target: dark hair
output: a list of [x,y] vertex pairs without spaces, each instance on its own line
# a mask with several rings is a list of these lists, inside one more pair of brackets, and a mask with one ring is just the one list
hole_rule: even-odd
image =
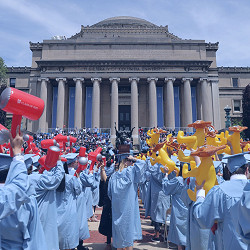
[[3,169],[5,170],[1,170],[0,173],[0,183],[5,183],[8,173],[9,169]]
[[249,167],[248,164],[244,164],[244,165],[237,169],[235,172],[231,173],[226,165],[223,169],[223,178],[226,180],[230,180],[230,177],[233,175],[239,174],[243,174],[244,175],[248,167]]
[[61,181],[61,182],[57,188],[56,191],[60,192],[64,192],[65,188],[65,173],[64,176],[62,180]]

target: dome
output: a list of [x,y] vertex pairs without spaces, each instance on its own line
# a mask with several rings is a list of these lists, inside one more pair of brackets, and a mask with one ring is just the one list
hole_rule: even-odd
[[125,16],[117,16],[119,17],[114,17],[106,19],[91,26],[94,27],[150,27],[150,28],[154,27],[158,27],[158,26],[154,24],[143,19],[133,17]]

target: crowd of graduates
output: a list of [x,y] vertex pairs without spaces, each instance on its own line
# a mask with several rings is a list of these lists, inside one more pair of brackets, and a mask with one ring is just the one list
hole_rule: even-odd
[[[62,131],[58,131],[48,134],[35,134],[32,138],[38,149],[35,153],[33,148],[29,150],[28,140],[24,141],[25,137],[17,129],[16,138],[10,137],[10,146],[13,151],[13,158],[5,151],[0,156],[0,249],[28,249],[32,250],[85,249],[84,241],[90,237],[88,225],[88,221],[97,221],[94,210],[98,206],[103,207],[99,228],[99,232],[107,237],[107,244],[106,249],[112,249],[112,245],[119,250],[124,249],[133,249],[134,241],[142,239],[142,233],[139,206],[139,200],[145,209],[145,217],[151,218],[155,233],[151,241],[160,242],[163,225],[169,224],[165,228],[167,232],[167,242],[171,242],[179,249],[203,250],[212,249],[250,249],[250,192],[248,154],[235,152],[232,144],[228,140],[227,145],[232,153],[219,155],[213,150],[213,165],[217,183],[208,190],[205,181],[199,182],[199,175],[187,177],[188,170],[197,172],[202,165],[204,149],[210,150],[206,145],[199,148],[189,150],[195,163],[181,161],[176,155],[178,143],[174,141],[169,142],[168,134],[156,129],[152,131],[152,135],[159,133],[156,144],[151,145],[149,134],[139,131],[140,135],[147,144],[142,144],[142,152],[132,151],[122,154],[113,147],[108,134],[90,133],[83,130],[76,130],[69,134]],[[60,153],[54,166],[47,165],[41,160],[44,155],[49,155],[50,147],[42,147],[50,143],[59,148]],[[165,152],[175,167],[163,163],[166,159],[159,160],[162,148],[167,142],[169,147]],[[202,150],[201,154],[194,154]]]

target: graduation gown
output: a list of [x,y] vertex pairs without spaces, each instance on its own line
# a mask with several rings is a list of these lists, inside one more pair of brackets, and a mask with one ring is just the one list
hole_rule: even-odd
[[184,186],[184,181],[182,177],[174,177],[173,179],[169,180],[166,176],[163,180],[162,185],[163,192],[167,195],[171,195],[172,199],[172,206],[171,213],[170,226],[168,236],[168,240],[171,242],[175,243],[177,245],[181,245],[185,246],[186,245],[187,223],[188,213],[188,209],[181,199],[181,196],[182,190]]
[[[187,236],[186,234],[187,239],[186,246],[186,250],[205,250],[209,249],[208,247],[209,239],[210,229],[201,229],[198,223],[194,217],[193,214],[193,209],[194,203],[189,197],[187,193],[187,189],[191,189],[194,190],[195,184],[195,178],[193,177],[189,177],[191,178],[187,178],[184,182],[184,187],[182,190],[181,194],[181,198],[184,203],[188,209],[187,228]],[[188,180],[190,180],[190,183],[187,183]]]
[[60,184],[63,178],[65,173],[62,162],[58,160],[57,166],[50,170],[51,171],[46,171],[42,174],[33,174],[29,176],[30,184],[35,187],[36,195],[40,217],[45,236],[45,238],[47,245],[50,250],[58,250],[59,248],[58,230],[57,225],[57,221],[56,190]]
[[232,207],[230,212],[237,232],[240,236],[243,242],[244,242],[249,245],[248,246],[248,250],[250,250],[250,183],[249,180],[244,189],[243,194],[240,200]]
[[[12,213],[16,212],[23,203],[26,203],[30,201],[30,199],[28,193],[29,186],[26,166],[23,161],[18,161],[14,159],[11,163],[4,187],[0,187],[0,220],[4,219],[6,217]],[[0,250],[1,248],[1,226],[0,228]]]
[[95,172],[93,173],[95,185],[91,188],[92,194],[92,204],[93,206],[97,206],[99,202],[99,193],[100,177],[100,171]]
[[143,174],[145,170],[145,161],[137,160],[134,165],[123,169],[121,173],[119,170],[111,175],[109,182],[108,191],[108,195],[111,200],[112,210],[112,228],[113,246],[117,248],[122,248],[130,246],[134,246],[133,245],[134,240],[138,240],[142,239],[142,234],[140,218],[138,199],[137,192],[138,184],[141,180]]
[[1,233],[2,248],[0,249],[7,250],[21,250],[19,249],[32,250],[34,249],[39,250],[44,250],[49,249],[47,247],[43,230],[39,215],[37,203],[35,196],[30,196],[30,202],[24,204],[14,213],[10,215],[4,219],[0,221],[0,226],[2,230]]
[[170,196],[165,194],[162,189],[162,181],[165,176],[166,175],[161,172],[160,168],[163,165],[156,163],[153,167],[150,163],[149,159],[147,159],[147,172],[150,172],[150,178],[148,186],[148,192],[147,192],[145,217],[150,216],[152,220],[156,222],[165,224],[166,218],[166,211],[169,209],[170,205]]
[[[201,197],[198,198],[194,205],[193,215],[199,224],[201,228],[211,228],[216,220],[218,224],[217,228],[220,238],[219,245],[215,248],[228,250],[243,249],[247,249],[247,245],[243,243],[239,236],[236,232],[233,223],[232,216],[230,210],[240,199],[243,193],[243,190],[247,182],[247,178],[239,179],[238,178],[245,175],[232,175],[230,181],[226,181],[219,185],[215,186],[210,190],[205,198]],[[238,179],[233,179],[236,177]]]
[[58,235],[59,239],[59,245],[60,249],[71,249],[76,247],[79,243],[79,224],[77,212],[77,197],[81,192],[81,187],[78,179],[74,176],[65,173],[65,192],[56,192],[57,216]]
[[77,210],[79,225],[79,239],[84,240],[90,237],[88,225],[87,210],[86,206],[86,202],[85,191],[86,187],[90,187],[94,186],[94,179],[93,175],[89,175],[84,172],[83,171],[80,175],[80,179],[79,177],[78,180],[80,183],[82,192],[80,194],[77,198]]

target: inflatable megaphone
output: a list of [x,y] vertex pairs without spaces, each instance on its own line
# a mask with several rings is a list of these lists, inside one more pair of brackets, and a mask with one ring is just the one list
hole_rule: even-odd
[[54,139],[45,139],[47,140],[42,140],[41,143],[41,148],[43,149],[47,149],[52,146],[56,146],[57,145],[57,141]]
[[102,149],[101,146],[100,148],[99,146],[94,152],[90,152],[88,155],[88,159],[91,160],[90,171],[92,171],[95,164],[97,160],[97,155],[99,160],[100,155],[99,157],[98,155],[101,153]]
[[[11,133],[13,138],[15,139],[17,126],[20,128],[22,117],[23,116],[31,120],[38,120],[41,116],[43,112],[44,108],[44,101],[41,99],[35,96],[31,95],[27,93],[14,88],[8,87],[2,93],[0,97],[0,108],[5,111],[13,114],[11,129]],[[13,153],[11,148],[11,156],[13,156]]]
[[82,147],[81,145],[79,152],[79,157],[85,157],[86,155],[86,147]]
[[47,151],[47,155],[45,161],[45,169],[48,170],[49,170],[57,165],[57,160],[58,162],[60,154],[60,150],[59,148],[55,146],[50,146],[52,147],[49,147]]
[[88,160],[88,158],[84,157],[80,157],[78,160],[78,167],[74,175],[77,176],[77,174],[78,174],[82,171],[87,168]]

